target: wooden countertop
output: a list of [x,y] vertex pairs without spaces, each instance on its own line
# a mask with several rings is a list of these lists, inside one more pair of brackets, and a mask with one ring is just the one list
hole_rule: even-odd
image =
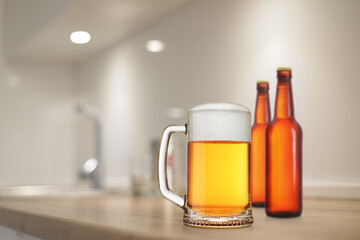
[[97,239],[105,240],[118,239],[235,239],[274,239],[278,240],[285,239],[337,239],[360,239],[360,200],[305,199],[303,215],[297,218],[287,219],[279,219],[266,216],[263,208],[253,208],[254,222],[252,227],[233,229],[210,229],[196,228],[183,225],[182,220],[182,209],[159,197],[147,197],[137,198],[128,196],[112,195],[102,195],[98,196],[74,197],[0,199],[0,224],[8,227],[39,238],[59,240],[84,239],[88,240]]

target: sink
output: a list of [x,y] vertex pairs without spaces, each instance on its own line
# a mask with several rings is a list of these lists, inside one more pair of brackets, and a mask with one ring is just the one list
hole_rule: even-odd
[[8,198],[39,197],[48,197],[71,196],[87,196],[91,195],[112,194],[125,194],[128,192],[124,189],[115,188],[109,189],[95,189],[87,186],[69,185],[32,185],[30,186],[4,186],[0,187],[0,199]]

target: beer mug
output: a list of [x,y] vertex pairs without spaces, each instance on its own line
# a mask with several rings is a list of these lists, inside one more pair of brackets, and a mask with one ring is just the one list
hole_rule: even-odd
[[[249,186],[249,177],[250,133],[250,112],[245,106],[229,103],[211,103],[197,106],[188,111],[188,122],[184,125],[173,125],[165,128],[161,139],[158,162],[158,176],[160,191],[164,197],[184,209],[183,221],[187,225],[199,227],[220,228],[230,228],[247,226],[253,223]],[[181,196],[169,189],[167,181],[166,169],[167,149],[171,133],[184,133],[188,135],[187,184],[187,192],[186,196]]]

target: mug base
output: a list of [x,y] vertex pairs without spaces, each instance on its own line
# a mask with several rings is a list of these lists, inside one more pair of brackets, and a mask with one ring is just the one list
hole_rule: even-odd
[[185,209],[183,220],[184,224],[190,226],[196,227],[211,228],[238,228],[250,226],[253,222],[252,211],[250,207],[249,209],[245,210],[241,213],[237,215],[231,216],[203,216],[198,214],[197,212],[190,209]]

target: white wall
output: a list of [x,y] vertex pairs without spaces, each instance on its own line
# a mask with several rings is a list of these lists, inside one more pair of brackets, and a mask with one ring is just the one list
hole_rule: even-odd
[[2,79],[4,75],[4,57],[3,59],[4,54],[3,43],[4,45],[3,34],[4,36],[3,31],[4,20],[3,13],[3,0],[0,0],[0,78]]
[[0,108],[1,112],[0,125],[0,185],[21,185],[44,184],[70,184],[76,180],[76,169],[77,165],[75,151],[75,109],[73,76],[71,70],[48,66],[24,65],[9,65],[5,66],[7,71],[0,83]]
[[[227,101],[240,103],[254,110],[256,92],[254,83],[261,78],[270,80],[271,101],[272,107],[275,99],[276,79],[276,66],[287,65],[293,67],[293,87],[296,117],[303,127],[304,137],[303,167],[305,185],[317,186],[323,184],[327,186],[339,183],[360,186],[360,164],[357,148],[357,137],[360,133],[360,128],[356,121],[360,116],[360,96],[357,92],[360,86],[357,70],[360,63],[359,57],[360,53],[360,2],[351,0],[343,1],[334,0],[296,1],[274,0],[251,1],[227,0],[207,0],[196,2],[189,7],[145,32],[117,46],[78,69],[78,90],[81,100],[100,108],[103,116],[105,132],[104,136],[107,179],[108,183],[127,184],[129,177],[129,163],[134,155],[145,154],[149,149],[150,139],[159,138],[164,127],[174,121],[166,116],[166,110],[171,107],[180,107],[187,110],[195,105],[206,102]],[[161,39],[166,45],[166,50],[160,53],[148,53],[144,47],[146,41],[151,39]],[[178,122],[185,122],[185,117]]]
[[[11,46],[4,44],[5,35],[9,33],[4,30],[4,15],[3,11],[5,2],[1,0],[0,5],[0,133],[0,186],[11,185],[56,184],[71,184],[77,180],[77,172],[79,164],[77,160],[75,141],[75,130],[77,117],[75,113],[75,93],[73,71],[72,69],[43,64],[39,65],[24,63],[9,63],[5,57],[5,50],[9,50]],[[8,4],[21,8],[22,1],[5,1]],[[13,31],[20,31],[21,24],[15,20],[15,25]],[[13,20],[17,17],[24,18],[31,16],[29,12],[27,16],[22,15],[12,16]],[[26,32],[18,32],[18,38],[25,37]],[[37,19],[46,17],[46,13]],[[36,4],[41,4],[41,1],[36,1]],[[33,21],[34,26],[39,22]],[[30,11],[34,14],[34,8]],[[29,23],[26,27],[30,27],[31,23]]]

